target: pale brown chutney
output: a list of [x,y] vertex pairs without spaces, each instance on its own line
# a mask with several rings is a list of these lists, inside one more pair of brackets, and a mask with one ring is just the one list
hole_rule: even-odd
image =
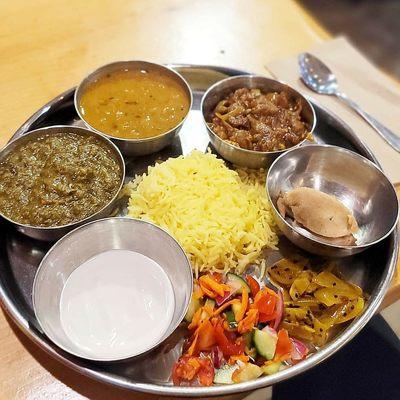
[[217,104],[211,117],[210,128],[222,139],[232,144],[245,149],[265,152],[283,150],[299,143],[306,138],[310,127],[301,118],[302,106],[301,99],[293,98],[286,91],[265,93],[258,89],[239,88]]
[[58,133],[44,134],[18,146],[0,164],[0,210],[6,217],[15,222],[28,225],[46,227],[66,225],[86,218],[103,208],[116,194],[120,186],[122,171],[116,156],[106,144],[96,137],[60,132]]

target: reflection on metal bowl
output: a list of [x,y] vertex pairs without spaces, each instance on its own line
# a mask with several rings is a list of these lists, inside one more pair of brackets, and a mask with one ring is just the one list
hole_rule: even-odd
[[[61,321],[61,294],[70,275],[85,262],[102,253],[111,250],[127,250],[139,253],[149,258],[158,264],[168,277],[172,287],[174,302],[171,321],[159,340],[148,347],[146,352],[157,346],[172,334],[183,319],[190,301],[193,285],[193,278],[191,266],[185,253],[177,241],[164,230],[153,224],[139,220],[122,217],[118,218],[108,218],[92,222],[77,228],[62,238],[50,249],[41,262],[35,277],[32,294],[34,311],[38,321],[43,330],[50,339],[60,347],[71,354],[96,361],[115,361],[129,358],[135,354],[125,357],[121,357],[90,355],[75,343],[66,333]],[[134,276],[137,265],[132,265],[132,273]]]
[[[296,245],[312,253],[332,257],[341,257],[348,256],[358,253],[379,242],[388,236],[396,226],[399,210],[398,201],[394,187],[380,169],[369,160],[353,152],[336,146],[320,145],[309,145],[291,150],[281,156],[271,165],[267,178],[267,189],[275,214],[277,223],[282,232]],[[307,230],[298,226],[294,226],[277,211],[277,200],[280,195],[298,187],[310,187],[334,196],[351,210],[359,226],[359,231],[354,235],[358,243],[349,246],[329,244]]]

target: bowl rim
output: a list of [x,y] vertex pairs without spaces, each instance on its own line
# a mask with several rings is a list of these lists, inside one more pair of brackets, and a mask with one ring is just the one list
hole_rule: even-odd
[[93,136],[101,140],[108,145],[117,157],[121,168],[120,184],[114,196],[100,209],[86,217],[85,218],[62,225],[46,226],[42,226],[26,224],[15,221],[8,217],[0,210],[0,216],[9,222],[15,225],[24,228],[45,231],[49,232],[59,230],[71,228],[78,224],[84,224],[99,215],[117,199],[124,184],[126,172],[125,162],[121,153],[117,146],[105,136],[84,127],[65,125],[53,125],[40,128],[34,130],[28,131],[22,135],[9,141],[0,151],[0,160],[3,153],[18,141],[26,140],[26,137],[31,136],[38,135],[41,133],[45,134],[47,130],[59,129],[64,131],[61,133],[74,133],[73,130],[79,130],[84,136],[87,135]]
[[[105,64],[93,70],[85,76],[75,88],[74,97],[74,106],[80,120],[82,120],[89,130],[92,130],[99,134],[104,136],[111,140],[132,143],[146,143],[156,141],[180,128],[186,120],[191,110],[193,103],[193,94],[190,86],[184,77],[178,72],[168,65],[160,64],[142,60],[121,60]],[[105,132],[98,130],[89,123],[82,114],[79,105],[78,97],[80,97],[83,90],[83,86],[92,82],[95,75],[99,73],[105,73],[108,68],[115,66],[131,65],[132,66],[137,64],[147,65],[154,68],[158,68],[166,70],[176,77],[183,85],[186,89],[189,95],[189,107],[183,119],[175,126],[167,131],[152,137],[135,139],[131,138],[123,138],[111,135]]]
[[[50,247],[41,261],[35,274],[32,287],[32,303],[35,316],[42,330],[53,343],[66,352],[82,359],[97,362],[117,362],[139,357],[148,352],[154,349],[164,341],[176,330],[186,314],[189,306],[193,289],[193,273],[190,261],[185,251],[176,239],[165,229],[151,222],[127,216],[122,217],[109,217],[96,220],[77,227],[66,234],[58,240]],[[150,347],[144,351],[137,354],[120,357],[119,358],[107,357],[103,358],[99,357],[87,357],[77,353],[62,345],[50,335],[46,331],[43,326],[42,321],[38,313],[38,307],[35,301],[39,276],[46,262],[50,255],[61,243],[80,230],[86,229],[90,230],[90,226],[95,224],[113,222],[118,223],[137,223],[145,225],[149,225],[166,234],[178,247],[183,256],[185,266],[190,277],[189,294],[186,298],[186,303],[182,311],[174,324],[171,323],[160,339]],[[159,264],[168,277],[169,279],[169,274],[164,270],[163,266]],[[175,299],[175,291],[174,296]]]
[[301,149],[306,149],[307,147],[322,148],[326,149],[330,148],[336,151],[349,154],[354,156],[364,163],[378,171],[386,182],[393,193],[395,198],[397,198],[396,190],[393,184],[382,170],[376,164],[365,157],[351,150],[334,145],[313,143],[315,144],[308,144],[300,148],[294,148],[288,149],[288,151],[277,158],[271,165],[268,171],[266,179],[266,190],[269,201],[273,208],[275,215],[289,228],[294,230],[304,238],[316,243],[333,249],[342,250],[364,249],[374,245],[383,240],[391,234],[395,228],[398,222],[400,214],[399,204],[396,200],[396,216],[390,228],[387,232],[377,239],[373,241],[358,245],[338,245],[332,244],[319,240],[311,233],[307,235],[301,230],[289,223],[280,213],[272,200],[269,189],[270,174],[273,169],[280,159],[293,151],[302,151]]
[[308,140],[308,136],[297,144],[286,149],[271,151],[259,151],[246,149],[242,148],[222,139],[210,128],[209,124],[206,120],[204,113],[204,103],[206,99],[215,88],[225,82],[245,78],[249,79],[260,78],[266,81],[277,83],[283,87],[281,88],[288,88],[306,102],[310,108],[312,113],[312,126],[308,132],[307,136],[313,133],[315,129],[317,121],[315,110],[311,102],[297,90],[293,88],[293,87],[282,81],[264,76],[259,74],[242,74],[225,78],[218,81],[209,87],[202,97],[200,107],[203,122],[210,134],[218,141],[230,147],[231,149],[243,152],[244,154],[248,154],[264,156],[269,155],[274,155],[278,156],[283,153],[289,150],[300,147],[302,145]]

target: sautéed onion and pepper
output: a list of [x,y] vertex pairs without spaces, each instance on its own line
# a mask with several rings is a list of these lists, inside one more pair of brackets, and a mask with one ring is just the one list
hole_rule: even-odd
[[244,149],[263,152],[277,151],[286,149],[296,145],[306,138],[310,128],[301,116],[302,104],[300,99],[293,99],[286,91],[265,93],[258,89],[239,88],[218,103],[213,112],[209,125],[215,134],[225,141]]

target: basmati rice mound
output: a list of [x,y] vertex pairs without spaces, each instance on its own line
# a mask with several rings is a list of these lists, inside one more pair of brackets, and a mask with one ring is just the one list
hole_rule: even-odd
[[264,247],[276,248],[278,241],[270,205],[265,192],[265,171],[252,171],[244,169],[232,170],[226,167],[224,161],[211,154],[194,150],[189,155],[171,158],[164,162],[148,168],[148,173],[135,178],[127,188],[130,192],[128,216],[152,222],[167,230],[181,245],[188,256],[196,276],[201,272],[215,271],[224,272],[230,271],[242,274],[247,265],[258,261]]

